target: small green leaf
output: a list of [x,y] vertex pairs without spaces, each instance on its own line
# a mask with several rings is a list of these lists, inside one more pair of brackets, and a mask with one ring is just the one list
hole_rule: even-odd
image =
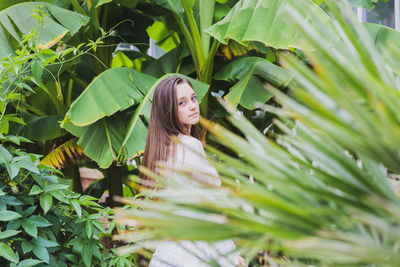
[[17,145],[19,146],[20,145],[20,141],[18,137],[14,136],[8,136],[7,135],[6,140],[12,142]]
[[11,248],[11,247],[4,243],[0,242],[0,256],[5,258],[7,260],[13,262],[18,262],[18,260],[16,256]]
[[40,237],[38,237],[34,240],[34,244],[37,245],[45,247],[56,247],[60,245],[56,242],[48,240],[39,236]]
[[4,239],[15,235],[21,232],[22,231],[11,230],[7,230],[3,232],[0,232],[0,239]]
[[41,50],[40,51],[40,55],[39,53],[40,58],[44,59],[42,60],[50,61],[50,62],[56,59],[57,57],[57,53],[51,49],[43,49]]
[[33,75],[36,81],[40,81],[42,75],[43,67],[42,61],[39,59],[37,59],[33,61],[31,66],[32,72]]
[[19,172],[19,168],[18,164],[14,162],[15,163],[7,163],[6,161],[6,168],[9,175],[11,179],[15,178],[18,174]]
[[18,161],[18,166],[21,168],[23,168],[32,172],[39,174],[40,172],[33,162],[30,160],[25,159],[23,160]]
[[37,227],[35,223],[29,220],[25,220],[22,222],[22,226],[23,228],[26,232],[27,233],[33,237],[37,237]]
[[36,210],[37,206],[32,206],[28,208],[21,213],[21,214],[23,217],[27,217],[29,216]]
[[[26,125],[26,124],[22,118],[18,117],[15,117],[18,115],[13,114],[13,116],[7,116],[8,120],[11,121],[15,122],[19,124]],[[15,137],[17,137],[16,135]]]
[[64,192],[66,191],[64,190],[56,190],[48,192],[55,198],[61,202],[67,204],[69,203]]
[[24,254],[28,253],[33,250],[34,246],[32,243],[26,240],[25,240],[21,243],[21,247],[22,249]]
[[82,250],[81,253],[84,264],[88,267],[92,266],[91,265],[92,258],[92,254],[91,247],[86,245],[85,245]]
[[29,267],[34,266],[42,262],[44,262],[36,259],[27,259],[22,261],[16,266],[19,267]]
[[36,226],[39,227],[47,227],[52,225],[49,221],[42,217],[37,215],[33,215],[28,219],[35,223]]
[[4,118],[3,118],[0,123],[0,133],[5,134],[7,134],[9,130],[9,123],[8,119]]
[[48,192],[56,190],[68,189],[69,187],[69,185],[59,184],[53,184],[46,186],[44,190],[46,192]]
[[45,193],[40,196],[40,204],[45,214],[47,213],[50,208],[52,204],[52,196],[50,194],[46,193]]
[[79,218],[81,218],[82,212],[80,204],[79,205],[78,201],[74,200],[71,200],[70,202],[75,210]]
[[12,158],[12,156],[8,150],[1,145],[0,148],[0,162],[7,162],[11,160]]
[[86,231],[88,238],[91,238],[93,233],[93,225],[89,219],[87,222],[86,220]]
[[33,253],[40,259],[47,263],[49,263],[49,254],[46,248],[42,246],[35,246],[33,249]]
[[35,195],[43,192],[43,191],[38,185],[34,185],[31,189],[30,193],[28,194],[31,195]]
[[1,211],[0,214],[0,221],[10,221],[21,217],[21,215],[15,212],[6,210],[7,211]]
[[104,226],[101,222],[97,220],[94,220],[92,221],[94,226],[99,230],[102,232],[105,232],[105,230]]

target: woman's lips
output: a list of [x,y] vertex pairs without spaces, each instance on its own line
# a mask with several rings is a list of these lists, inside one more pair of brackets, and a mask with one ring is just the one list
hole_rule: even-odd
[[198,115],[198,112],[194,113],[188,116],[191,117]]

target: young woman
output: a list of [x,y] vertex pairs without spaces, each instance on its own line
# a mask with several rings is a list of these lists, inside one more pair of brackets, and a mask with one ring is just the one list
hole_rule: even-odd
[[[197,126],[200,114],[196,95],[189,81],[176,76],[172,76],[163,80],[156,89],[153,98],[150,120],[142,165],[154,172],[159,172],[157,163],[164,163],[175,168],[189,168],[193,170],[200,170],[192,173],[196,179],[218,186],[221,184],[216,171],[207,161],[202,144],[198,139]],[[202,241],[161,242],[157,247],[149,266],[153,267],[176,266],[203,267],[210,266],[203,261],[216,260],[220,266],[235,266],[238,262],[238,254],[232,254],[227,258],[221,256],[234,250],[235,246],[232,240],[226,240],[212,244]],[[170,173],[171,178],[178,182],[191,184],[196,187],[195,180],[188,179],[176,173]],[[172,141],[173,136],[177,136],[181,142],[177,143]],[[146,179],[146,175],[140,174],[141,178]]]

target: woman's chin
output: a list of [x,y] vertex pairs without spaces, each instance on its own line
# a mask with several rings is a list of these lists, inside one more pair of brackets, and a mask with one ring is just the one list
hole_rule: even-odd
[[193,118],[193,122],[192,125],[195,125],[199,123],[199,116],[196,116],[196,118]]

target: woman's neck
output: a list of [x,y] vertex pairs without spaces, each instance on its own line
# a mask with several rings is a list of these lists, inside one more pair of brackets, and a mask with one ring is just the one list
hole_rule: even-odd
[[191,126],[189,125],[185,125],[186,128],[184,134],[186,135],[190,135],[191,130]]

